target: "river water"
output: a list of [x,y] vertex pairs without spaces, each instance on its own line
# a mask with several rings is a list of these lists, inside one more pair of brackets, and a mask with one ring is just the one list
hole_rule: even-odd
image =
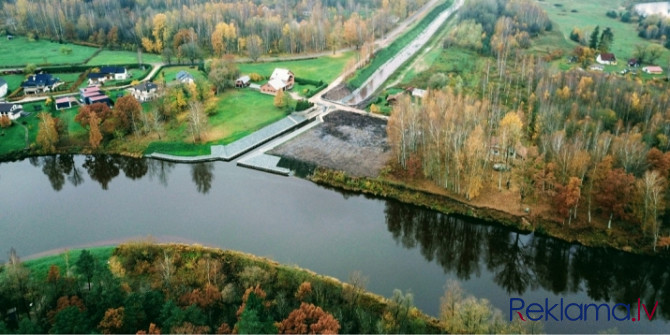
[[394,288],[412,291],[418,308],[437,316],[444,285],[450,279],[459,280],[464,289],[480,298],[487,298],[508,319],[510,298],[523,298],[527,305],[532,302],[569,303],[636,303],[639,298],[651,308],[655,301],[660,302],[651,323],[644,316],[641,322],[596,321],[590,315],[588,321],[545,321],[546,332],[594,332],[615,327],[621,332],[667,333],[670,327],[670,262],[656,258],[629,255],[607,249],[582,247],[535,235],[523,235],[504,227],[446,215],[409,205],[324,188],[302,179],[278,176],[241,168],[231,163],[175,164],[160,161],[106,156],[71,156],[63,155],[0,164],[0,259],[13,246],[23,257],[61,248],[92,245],[152,236],[160,240],[194,242],[216,247],[233,249],[268,257],[284,264],[293,264],[346,281],[350,273],[357,270],[369,277],[368,290],[390,297]]

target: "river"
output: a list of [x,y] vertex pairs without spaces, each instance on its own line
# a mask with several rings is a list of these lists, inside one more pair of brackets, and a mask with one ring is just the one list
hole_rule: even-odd
[[24,257],[55,249],[90,245],[152,236],[160,240],[194,242],[216,247],[233,249],[268,257],[282,263],[293,264],[346,281],[351,272],[358,270],[369,277],[368,290],[390,297],[394,288],[412,291],[418,308],[437,316],[444,286],[449,278],[460,281],[464,289],[480,298],[486,298],[508,318],[510,297],[521,297],[528,303],[549,301],[553,304],[564,298],[565,303],[634,303],[639,298],[651,308],[655,301],[660,301],[653,321],[630,322],[604,321],[546,322],[543,329],[548,332],[594,332],[615,327],[622,333],[666,333],[670,327],[670,262],[658,258],[635,256],[607,249],[587,248],[532,234],[521,234],[504,227],[446,215],[401,203],[328,189],[299,178],[277,176],[238,167],[231,163],[175,164],[153,160],[103,156],[75,156],[61,155],[0,164],[0,239],[1,259],[12,246]]

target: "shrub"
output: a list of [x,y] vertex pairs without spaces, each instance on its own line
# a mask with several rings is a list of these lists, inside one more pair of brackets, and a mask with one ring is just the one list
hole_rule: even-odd
[[249,73],[250,80],[254,82],[258,82],[264,80],[265,78],[265,77],[257,73],[251,73],[250,75]]
[[617,12],[613,10],[609,10],[611,11],[607,11],[606,16],[612,18],[618,18],[618,16],[619,16]]
[[296,110],[297,112],[306,110],[312,107],[314,104],[306,100],[298,100],[295,108],[295,112]]

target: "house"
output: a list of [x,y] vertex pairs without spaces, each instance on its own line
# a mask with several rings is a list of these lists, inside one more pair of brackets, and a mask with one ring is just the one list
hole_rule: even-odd
[[194,78],[192,74],[186,71],[182,70],[183,71],[179,71],[176,75],[176,79],[179,83],[184,84],[190,84],[195,82]]
[[427,91],[423,89],[414,88],[411,90],[411,94],[413,97],[424,98],[427,96]]
[[627,63],[629,67],[639,67],[640,63],[639,62],[636,58],[630,58]]
[[112,106],[113,104],[112,100],[107,96],[105,95],[96,95],[98,96],[89,97],[88,100],[88,104],[103,103],[107,104],[108,106]]
[[604,66],[600,64],[594,64],[590,66],[589,65],[589,70],[594,71],[604,71]]
[[28,77],[28,79],[22,83],[23,90],[27,94],[34,94],[53,91],[60,85],[65,83],[58,78],[56,78],[49,74],[43,73],[39,74],[34,74]]
[[602,53],[597,56],[596,61],[598,63],[604,65],[616,65],[617,61],[615,55],[611,53]]
[[127,80],[130,76],[126,68],[125,67],[109,66],[102,66],[98,72],[92,72],[88,74],[89,85],[101,84],[108,80]]
[[7,40],[13,40],[14,38],[14,36],[9,34],[7,36]]
[[237,78],[235,86],[241,88],[248,87],[250,84],[250,77],[247,75]]
[[642,71],[649,74],[661,74],[663,73],[663,69],[659,66],[647,66],[642,68]]
[[14,120],[18,119],[23,111],[23,110],[22,106],[18,104],[6,103],[0,103],[0,116],[8,116],[10,120]]
[[294,85],[295,81],[295,77],[293,73],[287,69],[276,68],[272,74],[269,80],[266,84],[261,87],[261,92],[267,94],[274,95],[280,90],[284,91],[292,89]]
[[87,103],[86,99],[93,96],[100,95],[102,94],[99,87],[97,86],[90,86],[92,87],[80,88],[79,93],[80,91],[80,99],[79,99],[81,103]]
[[8,84],[4,79],[0,78],[0,98],[4,97],[7,93],[8,89]]
[[140,102],[144,102],[149,101],[155,99],[158,95],[158,87],[156,84],[149,82],[143,82],[134,86],[129,89],[132,95]]
[[56,98],[55,105],[56,110],[67,109],[71,108],[76,101],[74,97],[68,97],[70,96],[66,97],[62,97],[57,99]]
[[89,104],[93,103],[91,101],[92,98],[104,95],[102,92],[98,91],[89,91],[91,92],[87,92],[82,95],[81,102],[84,104]]

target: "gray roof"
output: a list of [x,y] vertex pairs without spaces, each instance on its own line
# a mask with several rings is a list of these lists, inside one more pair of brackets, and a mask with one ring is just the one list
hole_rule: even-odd
[[[15,105],[16,104],[8,103],[0,103],[0,113],[6,113],[10,112]],[[20,107],[16,109],[15,112],[20,112],[22,109],[20,105],[17,105]]]
[[183,71],[179,71],[176,75],[176,79],[181,81],[187,79],[194,79],[193,75],[190,73],[186,71],[182,70]]
[[143,82],[133,87],[135,90],[149,92],[154,89],[156,89],[159,87],[155,84],[150,82]]

